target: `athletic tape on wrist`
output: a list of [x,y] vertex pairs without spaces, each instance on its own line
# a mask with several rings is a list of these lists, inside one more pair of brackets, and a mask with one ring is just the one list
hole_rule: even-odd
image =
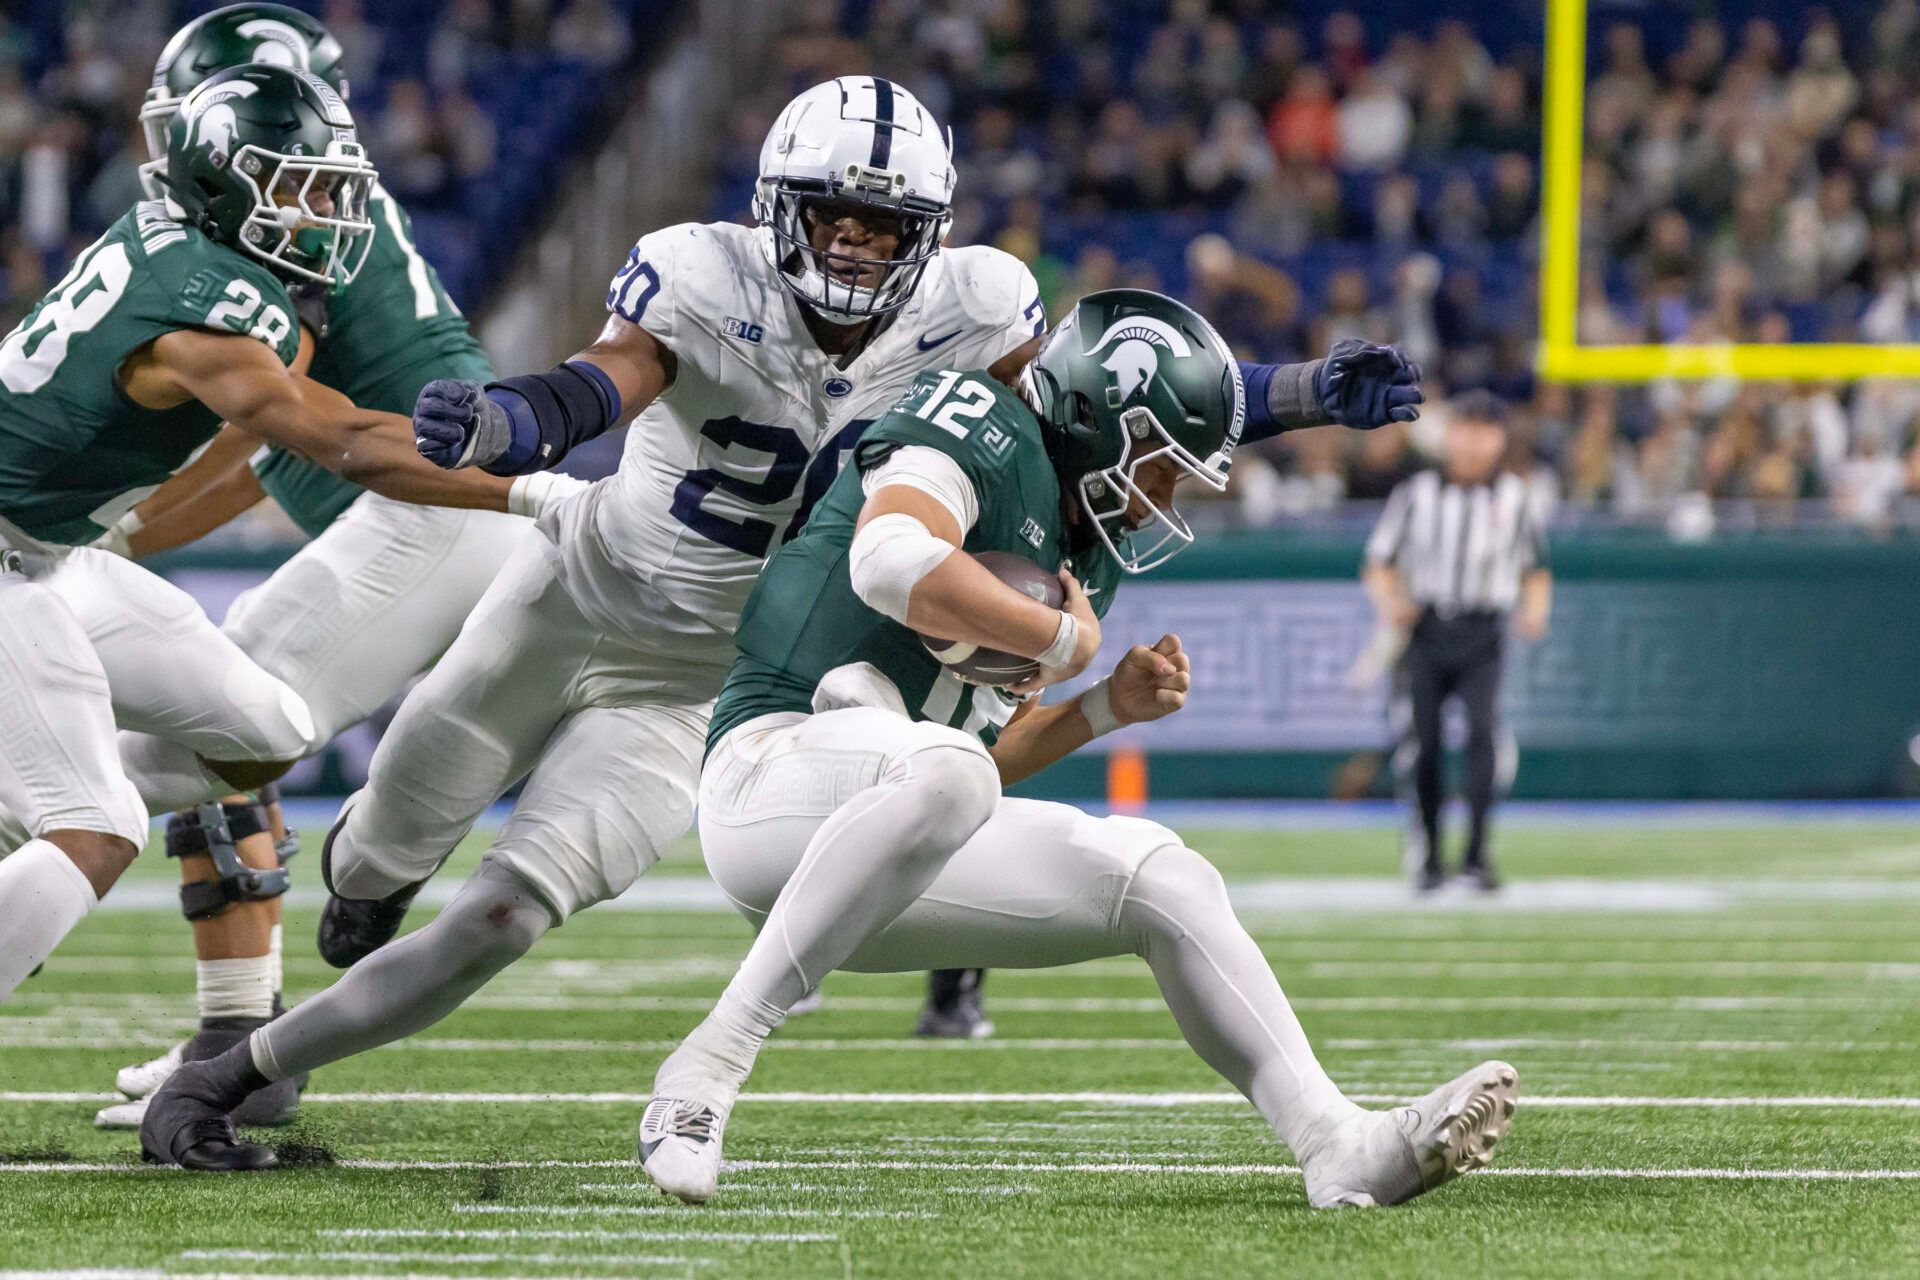
[[1080,709],[1090,728],[1093,737],[1097,738],[1118,729],[1122,724],[1112,706],[1110,678],[1104,678],[1083,692],[1080,698]]
[[1054,640],[1047,649],[1037,656],[1037,661],[1044,667],[1064,667],[1071,659],[1076,649],[1079,632],[1079,625],[1074,615],[1061,611],[1060,621]]

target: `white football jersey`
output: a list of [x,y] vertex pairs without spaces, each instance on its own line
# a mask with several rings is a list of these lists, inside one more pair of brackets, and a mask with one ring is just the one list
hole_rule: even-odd
[[562,527],[563,572],[570,592],[595,621],[703,663],[730,664],[737,618],[767,556],[798,530],[860,435],[928,368],[983,369],[1045,329],[1037,285],[1024,263],[990,246],[942,250],[890,325],[843,370],[816,344],[793,297],[776,275],[760,228],[723,224],[681,224],[641,237],[608,291],[608,310],[644,328],[674,353],[678,367],[672,387],[633,421],[619,471],[573,504]]

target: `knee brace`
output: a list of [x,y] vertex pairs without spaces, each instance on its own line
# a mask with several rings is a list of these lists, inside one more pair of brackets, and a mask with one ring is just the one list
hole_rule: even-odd
[[235,804],[206,803],[190,812],[170,816],[165,835],[166,855],[173,858],[207,855],[213,862],[216,878],[182,886],[180,893],[183,914],[190,922],[215,917],[237,902],[267,901],[285,894],[290,880],[284,867],[262,870],[245,865],[237,854],[236,841],[270,831],[263,806],[257,803]]
[[[289,824],[284,835],[275,841],[275,850],[278,863],[283,869],[301,850],[299,832]],[[256,792],[258,804],[263,810],[279,804],[281,797],[277,783],[268,783]]]

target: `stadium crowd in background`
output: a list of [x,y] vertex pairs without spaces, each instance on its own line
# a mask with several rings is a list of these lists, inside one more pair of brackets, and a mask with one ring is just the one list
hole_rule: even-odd
[[[539,214],[543,179],[566,157],[583,104],[603,96],[612,67],[626,60],[633,45],[632,0],[452,0],[380,5],[359,0],[324,0],[311,6],[343,43],[351,75],[351,107],[384,183],[414,214],[417,238],[458,300],[470,307],[510,264],[518,233]],[[135,167],[147,157],[137,116],[160,50],[181,20],[217,5],[159,0],[28,0],[0,7],[0,332],[11,328],[65,270],[71,259],[142,194]],[[501,165],[499,138],[512,129],[522,140],[514,166]]]
[[[1533,379],[1540,131],[1539,29],[1493,6],[1478,23],[1441,18],[1417,29],[1308,5],[1291,21],[1258,0],[803,0],[760,97],[738,104],[718,213],[746,216],[750,173],[771,114],[796,89],[840,73],[881,72],[912,86],[955,129],[962,170],[954,242],[994,242],[1030,262],[1055,316],[1076,296],[1117,283],[1165,286],[1192,300],[1250,357],[1299,359],[1348,334],[1398,342],[1426,367],[1432,393],[1484,386],[1514,402],[1514,461],[1569,507],[1664,521],[1728,498],[1758,522],[1813,510],[1878,527],[1920,486],[1920,386],[1898,381],[1791,387],[1730,382],[1574,389]],[[1840,24],[1811,8],[1794,29],[1762,19],[1699,20],[1656,43],[1625,22],[1600,32],[1587,102],[1581,331],[1585,341],[1920,341],[1920,4],[1890,0]],[[543,187],[500,163],[501,138],[518,126],[562,127],[539,113],[555,84],[603,76],[635,48],[628,6],[611,0],[446,0],[422,27],[395,27],[389,9],[357,0],[324,0],[319,12],[351,50],[355,109],[384,182],[414,210],[422,247],[469,306],[502,274],[514,241],[496,231],[537,221]],[[163,0],[67,0],[55,29],[0,12],[0,329],[9,328],[99,230],[137,196],[138,106],[154,57],[182,7]],[[1263,447],[1236,487],[1242,510],[1255,521],[1379,499],[1429,455],[1446,408],[1426,427],[1343,440],[1331,432],[1293,433]],[[485,96],[531,64],[554,76]]]
[[[1905,382],[1799,387],[1728,383],[1574,390],[1533,380],[1541,85],[1538,32],[1492,5],[1478,24],[1447,18],[1413,31],[1342,10],[1293,21],[1254,1],[822,0],[801,6],[784,66],[738,123],[725,212],[745,214],[744,175],[771,110],[795,85],[866,69],[910,83],[955,124],[961,179],[956,238],[991,241],[1031,262],[1053,315],[1080,293],[1118,283],[1171,286],[1210,316],[1246,355],[1298,359],[1349,333],[1399,343],[1426,366],[1431,389],[1488,388],[1515,402],[1515,460],[1566,502],[1635,519],[1698,511],[1707,499],[1745,499],[1748,518],[1769,521],[1804,497],[1841,518],[1878,526],[1920,481],[1914,429],[1920,390]],[[1764,19],[1699,19],[1658,52],[1635,24],[1603,30],[1588,98],[1582,240],[1587,266],[1580,321],[1584,341],[1916,341],[1920,324],[1920,6],[1860,6],[1856,28],[1809,7],[1795,32]],[[1429,449],[1420,429],[1342,441],[1327,433],[1293,433],[1263,450],[1270,469],[1243,468],[1240,498],[1256,517],[1382,497]]]

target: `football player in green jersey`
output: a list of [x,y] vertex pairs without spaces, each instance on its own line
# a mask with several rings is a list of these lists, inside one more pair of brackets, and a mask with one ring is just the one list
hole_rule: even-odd
[[[85,547],[206,443],[223,420],[396,499],[504,511],[508,482],[436,469],[418,458],[407,420],[366,410],[309,379],[289,282],[335,287],[352,279],[371,244],[366,202],[374,177],[344,104],[329,84],[298,69],[253,63],[217,75],[190,94],[169,126],[163,200],[141,202],[80,257],[66,277],[0,346],[0,674],[0,703],[17,708],[0,745],[0,801],[31,838],[0,864],[0,997],[13,990],[121,874],[145,838],[147,812],[180,794],[261,787],[311,747],[312,717],[301,698],[217,633],[183,593],[107,552]],[[248,900],[278,892],[276,870],[229,866],[209,893]],[[148,752],[123,764],[115,748],[114,720],[153,733]],[[216,806],[209,826],[230,826]]]
[[[1157,293],[1117,290],[1089,295],[1052,334],[1013,392],[982,373],[928,373],[870,432],[803,532],[772,557],[742,617],[738,659],[713,716],[698,808],[702,845],[711,873],[760,934],[712,1013],[661,1066],[639,1130],[644,1168],[665,1191],[698,1203],[716,1190],[723,1126],[760,1046],[797,999],[832,970],[899,971],[942,966],[1045,967],[1131,953],[1145,957],[1189,1043],[1252,1102],[1299,1159],[1313,1205],[1378,1205],[1405,1200],[1486,1162],[1510,1118],[1517,1083],[1511,1066],[1487,1062],[1407,1107],[1376,1113],[1350,1103],[1320,1067],[1264,956],[1233,915],[1219,874],[1166,827],[1129,817],[1095,819],[1068,805],[1002,798],[1001,790],[1108,730],[1177,712],[1190,688],[1189,662],[1176,635],[1130,648],[1104,679],[1070,700],[1044,706],[1021,697],[1079,672],[1096,654],[1102,616],[1120,582],[1190,545],[1192,533],[1172,502],[1181,479],[1223,489],[1246,412],[1241,376],[1225,346],[1200,315]],[[1014,691],[965,685],[934,657],[923,636],[1033,658],[1040,672]],[[974,556],[1010,552],[1061,575],[1066,607],[1057,611],[1002,582]]]
[[[248,657],[295,689],[313,715],[315,748],[372,714],[439,658],[544,505],[584,486],[570,477],[546,472],[516,480],[510,513],[419,506],[368,492],[304,458],[229,427],[197,459],[117,522],[103,545],[140,557],[192,541],[270,496],[313,541],[232,605],[222,630]],[[309,285],[293,289],[300,322],[316,345],[308,376],[370,409],[409,414],[422,387],[438,377],[491,381],[492,365],[432,267],[414,246],[408,215],[376,180],[367,199],[371,246],[354,278],[332,291]],[[199,1032],[159,1057],[121,1070],[115,1082],[133,1101],[103,1108],[95,1120],[104,1127],[138,1128],[147,1098],[182,1061],[213,1056],[267,1020],[274,1008],[280,969],[279,902],[234,905],[192,924],[199,964]],[[153,159],[143,170],[156,196],[168,125],[191,90],[206,77],[248,62],[274,62],[313,72],[350,100],[340,44],[319,21],[285,5],[247,3],[212,11],[177,31],[160,56],[141,114]],[[244,1124],[290,1118],[296,1094],[290,1086],[254,1095],[237,1113]],[[192,810],[171,819],[169,829],[190,842],[199,815]],[[210,874],[203,858],[182,859],[182,875],[198,879]],[[149,750],[139,735],[122,734],[123,755]],[[286,830],[275,803],[266,804],[269,827]],[[226,796],[227,803],[251,805],[249,797]]]

